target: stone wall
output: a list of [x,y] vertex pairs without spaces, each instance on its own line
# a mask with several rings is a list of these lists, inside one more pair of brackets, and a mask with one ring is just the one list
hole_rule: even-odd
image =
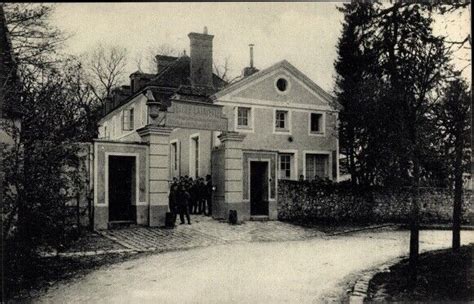
[[[343,185],[338,185],[280,180],[278,184],[278,216],[280,220],[307,222],[345,222],[349,221],[360,222],[407,222],[411,204],[410,193],[408,189],[396,190],[397,189],[372,188],[364,191],[360,190],[354,191]],[[421,223],[447,223],[452,222],[452,211],[454,194],[447,189],[433,188],[421,188],[419,194]],[[471,198],[472,192],[465,189],[463,209],[463,223],[473,223],[473,215]]]

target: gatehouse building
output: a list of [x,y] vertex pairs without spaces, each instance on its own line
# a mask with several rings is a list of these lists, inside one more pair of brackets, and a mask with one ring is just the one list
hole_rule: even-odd
[[283,60],[259,71],[254,65],[252,44],[250,66],[245,68],[240,79],[230,84],[213,73],[213,36],[205,33],[190,33],[190,54],[177,57],[157,55],[157,75],[137,72],[130,75],[130,85],[117,88],[106,103],[104,116],[99,122],[99,137],[93,144],[94,228],[105,229],[114,221],[127,221],[142,225],[163,226],[168,208],[168,193],[171,179],[178,176],[203,177],[210,174],[216,188],[213,198],[213,218],[227,218],[230,210],[236,210],[241,221],[256,218],[277,219],[278,183],[280,179],[313,179],[317,177],[338,180],[337,106],[334,98],[287,61]]

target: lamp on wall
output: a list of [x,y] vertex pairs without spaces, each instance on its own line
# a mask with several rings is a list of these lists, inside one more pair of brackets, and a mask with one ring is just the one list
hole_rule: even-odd
[[161,126],[165,126],[166,124],[167,109],[166,105],[162,102],[156,100],[151,90],[147,90],[145,94],[147,98],[147,100],[146,104],[148,107],[148,124],[156,125]]

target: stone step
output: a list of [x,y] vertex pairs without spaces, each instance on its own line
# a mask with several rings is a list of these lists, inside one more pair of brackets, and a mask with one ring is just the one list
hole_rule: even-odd
[[111,229],[120,228],[124,228],[136,226],[136,223],[133,221],[112,221],[108,223],[108,228]]
[[269,220],[269,216],[261,215],[257,215],[259,216],[251,216],[250,219],[252,221],[267,221]]

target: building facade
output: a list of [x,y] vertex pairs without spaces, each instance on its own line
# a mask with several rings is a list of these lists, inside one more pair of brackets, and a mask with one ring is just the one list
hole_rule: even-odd
[[153,75],[136,72],[130,76],[130,86],[124,86],[107,102],[105,116],[100,120],[99,137],[94,144],[95,163],[94,168],[94,222],[96,229],[106,228],[108,223],[115,221],[131,221],[141,224],[156,226],[164,224],[164,217],[168,209],[168,194],[170,179],[180,176],[203,177],[210,174],[216,187],[213,202],[213,217],[227,218],[229,210],[237,210],[240,219],[247,220],[256,217],[277,218],[278,179],[310,179],[318,178],[338,179],[337,107],[333,98],[297,69],[285,60],[259,71],[253,65],[253,57],[249,67],[244,69],[243,78],[229,85],[212,72],[212,42],[214,37],[205,33],[190,33],[190,55],[181,57],[157,56],[158,73]]

